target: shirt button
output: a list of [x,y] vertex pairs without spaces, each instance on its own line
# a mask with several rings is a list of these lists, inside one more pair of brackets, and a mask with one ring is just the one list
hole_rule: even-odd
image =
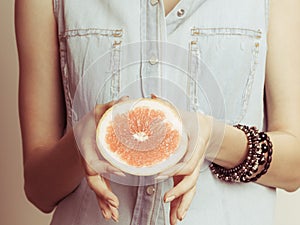
[[148,186],[146,190],[146,193],[149,195],[153,195],[155,192],[155,187],[153,186]]
[[149,61],[150,64],[153,65],[157,64],[158,63],[158,59],[154,56],[152,56]]
[[181,17],[185,14],[185,10],[183,9],[179,9],[177,12],[177,16],[180,17]]
[[154,6],[158,3],[158,0],[150,0],[151,5]]

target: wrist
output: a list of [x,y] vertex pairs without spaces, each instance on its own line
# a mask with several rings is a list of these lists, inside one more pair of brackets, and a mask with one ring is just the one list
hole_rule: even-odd
[[221,122],[214,122],[214,126],[213,133],[206,155],[206,159],[226,168],[231,168],[236,166],[243,162],[248,153],[247,138],[244,132],[230,125],[225,124]]
[[247,138],[247,145],[248,147],[247,154],[243,161],[236,166],[232,167],[229,169],[219,165],[220,164],[213,163],[209,166],[212,172],[215,176],[221,180],[228,182],[254,182],[258,180],[262,176],[267,173],[270,166],[272,160],[273,146],[271,141],[269,137],[265,132],[261,132],[255,127],[249,127],[245,125],[238,124],[235,127],[243,132]]

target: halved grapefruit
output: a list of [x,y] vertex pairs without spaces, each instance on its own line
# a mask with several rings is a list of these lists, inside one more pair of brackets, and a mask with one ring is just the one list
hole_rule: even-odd
[[179,114],[171,104],[161,99],[155,99],[141,98],[143,99],[131,100],[117,104],[105,112],[98,124],[96,134],[96,140],[98,148],[102,156],[114,166],[127,173],[142,176],[147,176],[156,174],[176,164],[184,156],[187,146],[187,136],[183,129],[182,123]]

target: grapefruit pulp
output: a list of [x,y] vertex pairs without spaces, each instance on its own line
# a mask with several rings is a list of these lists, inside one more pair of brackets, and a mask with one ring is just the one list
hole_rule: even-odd
[[107,110],[100,120],[97,127],[96,134],[96,140],[98,148],[102,156],[114,166],[127,173],[142,176],[147,176],[156,174],[176,164],[184,156],[187,146],[187,136],[183,131],[182,123],[179,114],[171,104],[161,99],[153,99],[143,98],[141,99],[131,100],[117,104]]

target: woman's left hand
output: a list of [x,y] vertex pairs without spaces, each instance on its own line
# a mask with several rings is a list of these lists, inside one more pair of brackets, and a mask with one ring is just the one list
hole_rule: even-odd
[[201,159],[196,167],[192,173],[193,174],[187,175],[176,175],[173,177],[174,185],[173,189],[169,190],[165,195],[165,202],[171,201],[170,206],[170,221],[171,225],[175,225],[177,222],[177,220],[183,220],[189,208],[194,196],[196,192],[196,186],[202,162],[202,160]]
[[181,162],[176,165],[170,169],[161,173],[159,177],[173,176],[174,183],[174,187],[165,194],[164,199],[165,202],[171,202],[170,217],[170,221],[171,225],[175,225],[177,223],[177,219],[181,221],[184,217],[191,203],[196,191],[196,187],[198,178],[200,173],[200,169],[204,159],[206,150],[209,142],[212,131],[213,119],[200,113],[190,112],[182,112],[181,116],[184,128],[188,136],[189,142],[186,154]]

